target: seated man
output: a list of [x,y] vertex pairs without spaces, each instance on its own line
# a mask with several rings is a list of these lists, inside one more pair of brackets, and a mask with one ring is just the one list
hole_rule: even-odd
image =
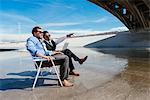
[[[83,62],[85,62],[88,56],[83,57],[85,58],[80,58],[75,55],[71,50],[67,49],[63,50],[58,51],[61,52],[69,57],[69,66],[70,70],[69,74],[72,75],[79,76],[79,73],[75,72],[75,70],[72,60],[73,57],[74,60],[79,62],[79,64],[83,64]],[[70,36],[74,34],[68,34],[67,36],[59,38],[56,40],[55,41],[51,38],[49,33],[47,32],[49,31],[44,31],[43,34],[43,38],[46,40],[44,41],[48,50],[50,50],[55,51],[56,47],[56,45],[63,41],[68,37],[72,37]]]
[[73,84],[68,81],[67,82],[68,74],[69,62],[69,58],[65,55],[59,54],[56,52],[48,51],[45,46],[43,41],[41,40],[43,36],[42,32],[42,28],[37,26],[33,28],[32,31],[33,36],[27,39],[27,43],[26,46],[28,51],[30,52],[32,56],[37,57],[41,57],[46,59],[49,60],[45,62],[50,63],[50,61],[52,58],[51,59],[50,55],[54,55],[52,56],[57,60],[62,60],[57,63],[56,62],[58,61],[53,62],[60,65],[61,65],[60,68],[60,78],[64,86],[73,86]]

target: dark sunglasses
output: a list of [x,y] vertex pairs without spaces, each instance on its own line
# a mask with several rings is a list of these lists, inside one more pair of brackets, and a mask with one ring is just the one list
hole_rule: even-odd
[[44,33],[41,31],[35,31],[37,32]]
[[46,37],[50,37],[52,35],[45,35]]

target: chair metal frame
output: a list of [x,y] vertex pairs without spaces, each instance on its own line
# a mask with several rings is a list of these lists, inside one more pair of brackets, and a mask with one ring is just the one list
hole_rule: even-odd
[[[33,84],[32,89],[34,89],[37,82],[38,77],[41,71],[41,69],[43,61],[47,61],[49,60],[39,57],[32,57],[33,62],[35,65],[37,69],[37,73]],[[61,87],[63,87],[63,85],[59,75],[59,72],[57,68],[58,66],[55,65],[54,60],[56,59],[53,59],[55,58],[51,59],[52,66],[46,66],[49,68],[53,68],[56,74],[59,81]],[[38,66],[37,61],[41,62],[40,63]],[[48,71],[51,72],[51,70]]]

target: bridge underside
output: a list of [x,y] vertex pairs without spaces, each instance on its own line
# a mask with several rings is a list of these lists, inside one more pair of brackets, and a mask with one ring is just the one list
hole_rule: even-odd
[[131,31],[131,30],[136,32],[141,31],[149,31],[150,29],[150,1],[148,0],[89,0],[89,1],[94,3],[99,6],[105,9],[111,13],[115,16],[121,21],[122,21],[127,28]]

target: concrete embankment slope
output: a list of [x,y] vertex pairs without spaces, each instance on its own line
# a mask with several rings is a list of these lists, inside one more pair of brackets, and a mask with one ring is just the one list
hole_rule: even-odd
[[85,45],[85,47],[94,48],[108,48],[117,47],[121,47],[136,48],[134,47],[138,48],[142,48],[141,47],[145,48],[149,48],[150,46],[150,32],[140,33],[123,32],[119,32],[117,35],[101,40]]

